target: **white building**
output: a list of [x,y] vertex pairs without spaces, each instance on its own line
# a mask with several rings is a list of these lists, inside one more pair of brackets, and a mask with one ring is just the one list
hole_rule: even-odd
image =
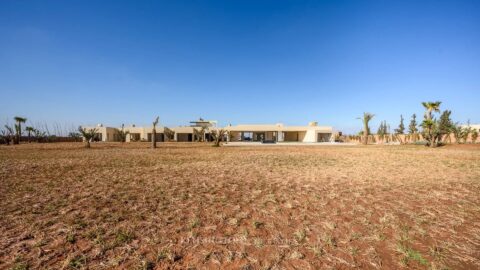
[[[225,141],[246,142],[303,142],[308,143],[333,141],[337,133],[331,126],[318,126],[316,122],[311,122],[306,126],[286,126],[282,124],[248,125],[238,125],[234,126],[230,125],[223,128],[226,132]],[[161,126],[156,126],[156,137],[159,142],[166,141],[189,142],[195,141],[198,131],[204,129],[204,140],[210,141],[210,134],[209,130],[221,128],[216,127],[216,121],[208,121],[200,120],[198,121],[191,121],[192,125],[168,128]],[[126,140],[127,142],[140,141],[151,141],[153,132],[153,126],[149,127],[137,127],[133,125],[124,128],[128,133]],[[97,141],[120,141],[120,137],[118,134],[119,128],[107,127],[98,124],[96,127],[83,127],[87,129],[97,128]]]
[[320,142],[326,142],[333,141],[334,139],[335,132],[333,128],[329,126],[318,126],[316,122],[312,122],[305,126],[286,126],[282,124],[264,125],[246,125],[228,126],[224,128],[229,132],[228,141],[260,141],[283,142],[303,142],[307,143]]

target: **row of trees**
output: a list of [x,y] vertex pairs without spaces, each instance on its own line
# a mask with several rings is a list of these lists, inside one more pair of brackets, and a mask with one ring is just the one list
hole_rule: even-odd
[[[416,141],[421,135],[425,141],[427,146],[434,147],[438,146],[444,143],[451,142],[450,134],[453,134],[457,143],[466,142],[470,135],[472,142],[474,142],[478,139],[478,131],[469,127],[463,127],[457,123],[453,123],[451,119],[451,111],[447,110],[441,112],[440,109],[441,102],[438,101],[434,102],[421,102],[425,110],[424,119],[420,125],[417,124],[416,115],[413,114],[408,127],[408,135],[411,140]],[[14,126],[6,125],[0,132],[0,142],[7,144],[19,144],[21,138],[23,133],[22,125],[26,123],[27,119],[23,117],[16,116]],[[228,135],[226,130],[220,129],[210,129],[207,127],[193,128],[193,140],[199,142],[205,141],[206,132],[214,142],[214,146],[219,146],[225,135]],[[86,147],[90,147],[90,142],[96,140],[98,131],[96,128],[90,129],[79,127],[77,132],[70,132],[69,136],[75,140],[83,138]],[[361,118],[363,125],[363,129],[359,134],[363,144],[368,144],[371,133],[369,124],[375,115],[367,112],[365,112]],[[37,128],[30,126],[25,126],[25,131],[28,135],[28,143],[33,139],[38,142],[47,141],[46,138],[51,137],[48,133]],[[386,121],[382,121],[376,133],[381,140],[387,140],[391,137],[390,128]],[[156,148],[157,144],[156,127],[159,121],[159,116],[153,121],[152,140],[151,148]],[[124,129],[123,123],[120,129],[117,130],[117,137],[121,142],[125,142],[129,132]],[[394,135],[400,135],[405,134],[405,128],[403,115],[401,115],[399,127],[394,130]],[[164,131],[165,140],[169,141],[174,139],[175,132],[165,126]],[[394,137],[401,143],[405,143],[401,136]],[[436,115],[440,113],[440,117],[437,119]],[[416,127],[422,127],[421,131]]]
[[[26,122],[27,120],[26,118],[18,116],[14,116],[15,123],[13,127],[6,125],[5,124],[4,128],[1,132],[1,138],[4,143],[9,144],[13,142],[13,144],[19,144],[21,136],[22,136],[22,124]],[[35,131],[35,129],[31,127],[26,128],[29,134],[29,142],[31,133]]]
[[50,126],[45,123],[35,123],[27,122],[28,118],[17,116],[13,118],[14,122],[13,124],[6,124],[0,128],[0,144],[18,144],[22,141],[35,142],[48,142],[63,141],[67,140],[72,141],[77,141],[81,140],[81,136],[74,127],[70,127],[56,123]]
[[[417,124],[416,115],[413,113],[408,129],[408,136],[415,142],[421,135],[425,141],[427,147],[435,147],[451,141],[450,134],[453,134],[457,142],[457,143],[466,142],[470,135],[473,143],[477,140],[479,132],[469,126],[463,127],[457,123],[454,123],[451,119],[451,111],[449,110],[440,111],[441,101],[437,101],[435,102],[422,102],[422,105],[425,109],[424,119],[420,125]],[[369,124],[375,115],[370,113],[365,112],[361,119],[363,123],[363,129],[360,133],[361,139],[363,144],[368,144],[369,138],[371,134]],[[378,137],[383,140],[388,135],[390,135],[390,128],[386,121],[382,121],[377,132]],[[401,135],[405,134],[405,128],[403,114],[400,117],[400,124],[394,131],[394,135]],[[399,143],[405,143],[400,136],[394,137],[401,142]],[[440,113],[440,117],[437,119],[436,115]],[[421,131],[416,127],[422,127]]]
[[32,126],[25,126],[23,129],[23,124],[27,123],[27,118],[18,116],[14,117],[15,124],[11,125],[6,124],[0,132],[0,142],[8,145],[11,144],[19,144],[25,130],[27,134],[27,138],[28,142],[34,141],[38,142],[47,141],[51,136],[48,131],[44,131],[39,128],[36,128]]

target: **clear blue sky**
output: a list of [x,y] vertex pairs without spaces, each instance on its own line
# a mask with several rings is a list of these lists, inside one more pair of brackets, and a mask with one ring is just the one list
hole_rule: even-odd
[[420,102],[441,100],[443,109],[451,109],[453,120],[461,122],[480,122],[480,1],[167,1],[4,1],[0,2],[0,123],[16,115],[25,116],[33,122],[84,124],[102,123],[115,126],[125,123],[148,124],[159,114],[162,125],[185,125],[190,120],[200,117],[219,120],[220,124],[265,123],[305,124],[314,120],[347,132],[358,132],[362,125],[356,118],[366,111],[377,114],[372,124],[374,131],[381,120],[387,120],[392,128],[398,125],[399,114],[404,114],[407,125],[412,112],[422,117],[423,111]]

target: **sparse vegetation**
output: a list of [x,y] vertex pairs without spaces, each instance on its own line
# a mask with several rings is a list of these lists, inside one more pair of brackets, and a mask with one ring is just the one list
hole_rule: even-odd
[[152,133],[152,147],[153,149],[157,148],[157,144],[156,131],[156,127],[159,121],[159,117],[157,116],[155,120],[153,121],[152,126],[153,124]]
[[442,141],[443,136],[450,133],[452,124],[450,118],[451,112],[447,110],[443,112],[439,121],[434,117],[433,113],[440,112],[440,108],[441,102],[437,101],[435,102],[422,102],[422,104],[426,110],[422,124],[423,131],[422,132],[423,137],[427,142],[426,146],[432,147],[436,147],[440,145]]
[[34,129],[33,132],[35,140],[37,143],[41,142],[47,138],[47,133],[44,131],[42,131],[38,129]]
[[401,261],[402,265],[409,266],[410,262],[414,261],[424,266],[428,265],[428,261],[423,257],[421,253],[416,250],[415,250],[410,247],[399,244],[398,248],[398,252],[402,254]]
[[190,221],[189,225],[189,229],[192,229],[198,227],[200,224],[200,220],[196,217]]
[[76,242],[76,238],[74,233],[71,232],[67,234],[66,238],[66,242],[70,243],[71,244],[72,244]]
[[24,262],[18,262],[14,264],[13,267],[10,268],[10,270],[29,270],[30,268],[28,264]]
[[205,127],[202,127],[198,128],[193,128],[193,141],[198,142],[203,142],[204,140],[207,129]]
[[390,133],[389,130],[389,126],[386,121],[382,121],[378,129],[377,134],[382,142],[387,141],[388,143],[388,137]]
[[104,143],[96,145],[95,151],[78,151],[78,143],[24,144],[18,147],[0,146],[0,230],[0,268],[10,269],[26,265],[33,269],[81,269],[114,268],[130,269],[207,268],[235,268],[247,264],[254,269],[270,266],[287,269],[293,265],[300,269],[349,268],[397,269],[401,267],[441,269],[475,269],[480,263],[475,253],[480,249],[476,240],[480,222],[478,212],[480,185],[477,180],[480,176],[480,146],[471,144],[451,145],[433,150],[421,146],[331,147],[273,146],[269,147],[223,147],[216,150],[204,143],[191,144],[161,143],[162,153],[150,150],[151,143]]
[[418,138],[418,131],[416,119],[416,114],[413,114],[409,125],[409,136],[410,136],[412,141],[415,142]]
[[115,241],[117,245],[120,245],[131,242],[134,238],[134,235],[132,231],[130,230],[121,229],[117,231],[115,237]]
[[255,229],[259,229],[260,227],[264,225],[262,222],[256,220],[253,222],[253,226]]
[[29,126],[28,125],[25,129],[27,133],[28,139],[28,143],[32,142],[31,141],[31,136],[35,129],[33,127]]
[[404,124],[404,120],[403,115],[400,115],[400,123],[397,129],[395,129],[395,134],[404,134],[405,128]]
[[[73,140],[76,141],[81,141],[82,137],[82,136],[79,132],[75,132],[71,131],[73,132],[69,132],[68,137],[75,139]],[[31,131],[33,132],[36,130],[34,129]]]
[[303,229],[299,229],[301,230],[297,230],[294,234],[296,240],[300,243],[304,241],[306,237],[306,231]]
[[223,140],[226,133],[227,132],[223,129],[211,129],[210,132],[211,137],[213,138],[214,144],[213,146],[218,147],[220,146],[220,144]]
[[124,124],[122,124],[120,129],[117,129],[116,132],[117,137],[119,140],[119,141],[123,143],[126,142],[127,136],[130,134],[129,131],[125,131],[124,126]]
[[22,123],[24,123],[28,120],[26,118],[18,116],[16,116],[15,118],[14,116],[15,123],[16,121],[15,128],[15,136],[13,142],[14,144],[18,144],[20,143],[20,139],[22,134]]
[[10,126],[6,125],[5,125],[3,130],[1,132],[1,138],[3,142],[7,145],[8,145],[12,142],[14,134],[13,130]]
[[404,120],[403,115],[400,115],[400,123],[397,129],[394,129],[397,140],[399,140],[402,145],[404,142],[399,135],[403,135],[405,131]]
[[172,141],[174,140],[175,132],[167,127],[164,127],[164,133],[165,141],[167,142]]
[[70,259],[68,263],[68,267],[72,269],[81,269],[86,265],[87,261],[85,256],[83,255],[78,255]]
[[470,126],[468,126],[464,128],[461,131],[460,136],[461,142],[466,143],[467,143],[468,138],[472,130]]
[[95,137],[98,130],[95,128],[90,129],[79,127],[78,130],[84,139],[86,149],[87,148],[91,148],[90,143],[94,138]]
[[363,139],[363,144],[366,145],[368,144],[368,138],[370,134],[370,130],[369,123],[373,118],[374,116],[375,115],[367,112],[364,112],[363,117],[357,119],[361,119],[363,123],[363,131],[362,135]]
[[476,129],[472,129],[471,136],[472,143],[475,144],[479,134],[477,130]]

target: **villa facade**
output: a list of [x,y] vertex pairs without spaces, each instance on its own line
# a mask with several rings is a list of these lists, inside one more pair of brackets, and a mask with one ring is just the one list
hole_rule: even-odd
[[333,128],[329,126],[318,126],[317,122],[312,122],[305,126],[286,126],[282,124],[264,125],[245,125],[229,126],[225,127],[229,134],[227,141],[256,141],[260,142],[264,141],[279,142],[302,142],[306,143],[323,142],[329,142],[334,140],[335,132]]
[[[311,122],[305,126],[288,126],[281,124],[247,125],[238,125],[234,126],[230,125],[222,128],[227,131],[224,140],[228,142],[269,142],[273,143],[280,142],[302,142],[306,143],[327,142],[333,142],[337,133],[331,126],[318,126],[317,122]],[[211,141],[210,130],[221,129],[216,126],[216,121],[208,121],[200,120],[198,121],[192,121],[190,126],[169,127],[159,126],[156,127],[156,138],[158,142],[170,141],[181,142],[190,142],[197,141],[199,136],[203,136],[202,141]],[[141,141],[152,141],[153,126],[147,127],[137,127],[133,125],[123,129],[129,133],[126,139],[127,142]],[[97,141],[113,142],[121,140],[118,134],[119,128],[107,127],[102,125],[83,127],[88,129],[97,128]]]

